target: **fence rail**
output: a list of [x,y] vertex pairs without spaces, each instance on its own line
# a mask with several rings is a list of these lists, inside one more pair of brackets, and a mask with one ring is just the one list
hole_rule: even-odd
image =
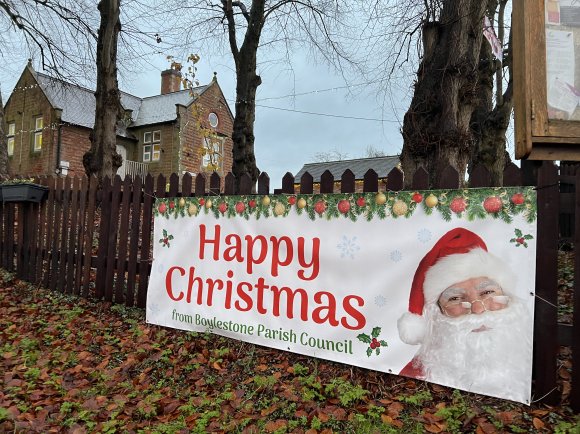
[[[48,199],[41,204],[31,203],[0,203],[0,265],[10,271],[16,271],[19,277],[57,291],[144,308],[152,255],[153,198],[200,196],[210,194],[234,194],[234,177],[230,173],[222,179],[215,173],[208,178],[203,175],[178,177],[175,173],[168,178],[161,175],[155,179],[150,174],[145,177],[106,178],[99,184],[95,178],[42,178],[37,181],[49,188]],[[559,335],[556,306],[558,302],[558,267],[559,220],[561,211],[573,216],[575,227],[580,227],[580,174],[568,172],[560,176],[552,163],[544,162],[538,171],[538,232],[534,364],[534,397],[542,397],[546,403],[557,404],[561,398],[557,387],[557,358],[560,341],[553,336],[559,336],[564,340],[564,334]],[[443,173],[437,185],[429,186],[427,172],[421,169],[413,176],[413,190],[436,188],[452,189],[460,186],[459,174],[449,166]],[[340,182],[340,191],[346,193],[355,192],[355,178],[352,171],[346,170],[339,181],[328,171],[321,176],[319,193],[335,192],[335,180]],[[307,172],[298,181],[289,172],[282,179],[282,188],[274,193],[296,194],[296,183],[300,194],[313,194],[313,177]],[[567,332],[574,360],[580,360],[580,297],[574,297],[574,324]],[[270,179],[262,172],[255,187],[248,176],[241,179],[240,194],[270,194]],[[512,164],[504,171],[504,186],[522,186],[523,175],[520,169]],[[571,406],[580,412],[580,368],[572,371]],[[490,176],[484,167],[476,167],[471,174],[470,187],[488,187]],[[403,190],[403,173],[396,168],[389,173],[386,184],[387,190]],[[375,171],[369,170],[364,177],[363,192],[379,191],[379,178]],[[580,245],[580,230],[574,234],[574,245]],[[580,273],[580,258],[576,255],[575,274]],[[559,185],[565,186],[560,194]]]

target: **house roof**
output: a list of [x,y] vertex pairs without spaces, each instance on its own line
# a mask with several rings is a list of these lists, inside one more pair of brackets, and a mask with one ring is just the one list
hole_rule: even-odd
[[354,173],[355,179],[359,180],[363,179],[366,172],[371,168],[378,174],[379,178],[386,178],[389,172],[400,163],[399,156],[384,156],[382,157],[377,157],[356,159],[335,161],[315,163],[307,163],[301,168],[295,176],[296,182],[299,182],[303,174],[307,172],[312,176],[314,182],[320,182],[320,177],[326,170],[330,171],[336,180],[339,180],[344,172],[349,169]]
[[[94,124],[96,105],[94,91],[86,88],[63,81],[35,71],[30,69],[53,107],[62,110],[62,121],[72,124],[89,128],[93,128]],[[189,90],[184,90],[163,95],[141,98],[121,91],[121,104],[124,110],[132,110],[132,116],[133,122],[128,126],[132,127],[171,121],[177,119],[176,104],[189,105],[193,100]],[[193,92],[199,97],[210,85],[194,87]],[[132,135],[122,127],[116,132],[122,136],[128,137]]]

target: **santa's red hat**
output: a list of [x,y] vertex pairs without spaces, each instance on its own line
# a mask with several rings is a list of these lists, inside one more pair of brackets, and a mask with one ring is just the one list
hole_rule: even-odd
[[487,247],[483,240],[476,234],[464,228],[455,228],[444,235],[425,256],[421,261],[414,276],[411,288],[409,303],[409,310],[398,321],[398,328],[400,337],[403,342],[414,345],[422,342],[427,326],[427,322],[423,316],[423,310],[426,304],[436,302],[443,291],[454,284],[476,277],[487,277],[498,283],[507,294],[512,289],[515,283],[515,276],[502,260],[487,252]]

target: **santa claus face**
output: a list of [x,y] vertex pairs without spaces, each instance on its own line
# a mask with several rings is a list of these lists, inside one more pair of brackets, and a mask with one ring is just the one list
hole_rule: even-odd
[[[521,300],[514,297],[503,303],[503,299],[494,300],[494,297],[507,297],[499,287],[491,280],[479,277],[452,286],[455,293],[442,294],[437,303],[431,303],[426,306],[423,314],[429,325],[417,356],[424,369],[426,380],[445,385],[494,396],[501,396],[519,401],[527,399],[530,389],[532,350],[531,340],[532,318]],[[458,314],[459,308],[452,305],[456,303],[468,303],[471,309],[465,308],[462,314]]]
[[468,314],[481,314],[488,311],[495,311],[503,309],[508,306],[509,298],[504,293],[500,285],[493,280],[486,277],[475,277],[455,284],[443,291],[438,300],[437,303],[443,314],[453,318]]

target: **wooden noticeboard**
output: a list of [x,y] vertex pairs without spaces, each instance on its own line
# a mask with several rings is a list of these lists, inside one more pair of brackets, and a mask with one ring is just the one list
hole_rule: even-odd
[[580,161],[580,0],[514,0],[512,13],[514,93],[516,154],[517,159]]

